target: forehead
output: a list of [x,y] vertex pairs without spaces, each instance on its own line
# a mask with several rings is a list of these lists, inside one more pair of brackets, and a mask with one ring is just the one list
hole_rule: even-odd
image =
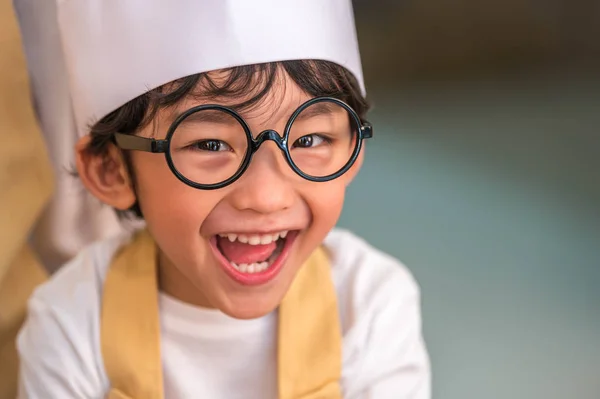
[[[216,104],[230,107],[240,114],[248,123],[257,125],[274,124],[287,119],[299,106],[312,97],[303,91],[290,77],[284,70],[278,69],[274,75],[272,83],[267,87],[266,79],[256,75],[255,81],[241,79],[232,83],[230,71],[216,71],[208,73],[206,81],[199,83],[192,93],[177,104],[168,113],[168,120],[172,121],[179,115],[189,109],[199,105]],[[221,89],[222,95],[207,97],[205,88],[207,83]],[[245,90],[236,90],[243,84]]]

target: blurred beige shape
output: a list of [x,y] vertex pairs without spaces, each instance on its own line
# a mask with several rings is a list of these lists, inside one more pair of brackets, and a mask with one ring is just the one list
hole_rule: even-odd
[[52,172],[44,144],[31,106],[28,76],[17,23],[9,0],[0,0],[0,136],[0,257],[0,399],[14,398],[16,394],[17,356],[14,339],[25,316],[26,301],[33,289],[46,278],[46,274],[27,243],[29,232],[52,193]]

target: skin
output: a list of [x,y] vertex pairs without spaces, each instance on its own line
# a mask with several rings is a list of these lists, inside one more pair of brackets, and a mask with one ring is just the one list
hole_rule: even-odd
[[[135,151],[131,153],[136,190],[132,190],[132,176],[128,173],[120,149],[110,146],[108,161],[92,155],[86,149],[90,139],[88,135],[78,141],[76,163],[81,180],[88,190],[102,202],[117,209],[126,210],[138,200],[150,232],[156,241],[159,249],[159,274],[160,287],[166,294],[190,304],[207,308],[215,308],[234,318],[245,319],[261,317],[272,311],[279,305],[302,264],[336,224],[342,210],[346,188],[362,165],[363,154],[346,174],[335,180],[323,183],[310,182],[296,175],[286,163],[282,153],[273,142],[265,142],[254,156],[249,168],[241,178],[227,187],[216,190],[200,190],[187,186],[176,178],[170,170],[163,155]],[[209,240],[218,233],[270,233],[285,230],[301,230],[281,271],[274,279],[261,286],[244,286],[231,279],[216,260],[211,250]],[[310,98],[282,72],[279,80],[265,99],[257,106],[242,115],[255,135],[267,129],[274,129],[282,134],[286,122],[295,109]],[[174,116],[193,106],[208,102],[196,99],[179,102],[174,108],[159,111],[154,121],[136,134],[147,137],[164,138]],[[229,99],[217,99],[209,102],[227,105],[234,103]],[[215,78],[224,78],[221,72],[213,72]]]

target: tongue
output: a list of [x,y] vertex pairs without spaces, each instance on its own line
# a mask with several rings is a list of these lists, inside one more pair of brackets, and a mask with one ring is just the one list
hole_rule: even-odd
[[261,262],[267,260],[275,250],[277,246],[276,241],[269,244],[261,245],[255,245],[245,244],[238,241],[232,242],[226,238],[218,237],[218,244],[221,251],[226,258],[231,262],[238,264],[248,264]]

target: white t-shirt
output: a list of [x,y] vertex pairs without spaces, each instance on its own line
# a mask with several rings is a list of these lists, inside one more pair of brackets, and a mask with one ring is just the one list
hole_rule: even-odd
[[[419,289],[409,271],[396,260],[372,247],[349,232],[335,229],[329,234],[325,243],[332,255],[331,263],[333,280],[336,288],[343,339],[342,388],[346,399],[430,399],[430,365],[421,331],[420,300]],[[100,308],[103,282],[115,250],[129,238],[125,235],[96,243],[80,253],[76,258],[56,273],[50,281],[36,290],[30,301],[28,318],[18,338],[18,348],[21,358],[19,399],[102,399],[110,387],[102,361],[100,343]],[[239,320],[231,318],[217,311],[195,307],[160,294],[161,347],[166,399],[212,398],[217,399],[276,398],[276,312],[255,320]]]

